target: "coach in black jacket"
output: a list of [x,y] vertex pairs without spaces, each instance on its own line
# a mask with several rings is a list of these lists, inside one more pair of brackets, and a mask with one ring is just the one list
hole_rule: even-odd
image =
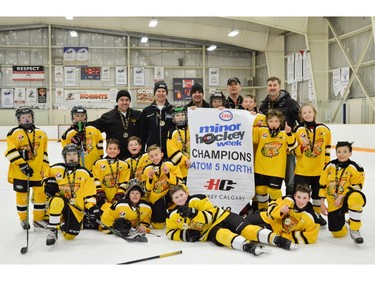
[[142,110],[141,119],[141,138],[143,143],[143,147],[146,151],[148,147],[154,144],[158,144],[166,157],[167,151],[166,143],[168,132],[173,126],[171,115],[173,105],[170,104],[167,98],[168,92],[167,84],[163,81],[155,82],[154,89],[154,94],[155,98],[151,105],[147,106]]
[[117,95],[116,100],[117,104],[115,108],[103,114],[99,119],[89,122],[89,124],[95,127],[101,131],[106,133],[106,139],[114,138],[118,140],[120,144],[120,153],[118,157],[119,159],[124,160],[131,156],[127,148],[127,141],[130,136],[136,136],[140,137],[140,121],[141,111],[130,108],[131,96],[129,92],[125,90],[120,90]]

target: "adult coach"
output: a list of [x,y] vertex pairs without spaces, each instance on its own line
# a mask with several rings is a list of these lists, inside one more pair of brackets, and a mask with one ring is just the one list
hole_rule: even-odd
[[117,93],[116,100],[117,104],[115,108],[103,114],[99,119],[89,122],[89,124],[95,127],[101,131],[106,133],[106,139],[111,139],[113,138],[118,140],[120,144],[120,153],[117,157],[122,160],[126,159],[131,156],[127,148],[127,141],[130,136],[136,136],[140,137],[140,121],[141,111],[130,108],[131,96],[129,92],[125,90],[121,90]]
[[[281,80],[277,77],[272,76],[267,79],[267,90],[268,94],[266,98],[262,101],[259,110],[260,112],[266,115],[269,110],[272,109],[279,110],[283,115],[287,123],[292,129],[294,132],[295,127],[298,123],[300,105],[290,96],[289,92],[281,88]],[[294,181],[294,172],[296,164],[295,156],[291,152],[287,156],[287,163],[285,179],[286,189],[286,195],[293,195]]]

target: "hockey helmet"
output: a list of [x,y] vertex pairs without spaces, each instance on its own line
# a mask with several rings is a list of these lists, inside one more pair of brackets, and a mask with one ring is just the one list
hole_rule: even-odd
[[216,91],[210,95],[210,107],[213,107],[213,101],[216,100],[221,100],[222,102],[222,106],[225,106],[225,101],[226,99],[224,94],[222,94],[224,93],[220,91]]
[[128,188],[126,190],[125,194],[125,198],[129,198],[130,194],[131,191],[135,189],[139,191],[141,193],[141,197],[144,197],[145,195],[145,191],[144,184],[139,180],[135,178],[133,179],[131,179],[128,183]]
[[[24,128],[25,129],[30,129],[33,127],[34,121],[34,113],[32,109],[30,107],[26,106],[22,106],[17,109],[15,115],[20,126]],[[20,119],[22,115],[27,115],[25,114],[30,114],[32,118],[32,122],[30,123],[20,123]]]
[[171,113],[172,119],[175,125],[180,126],[184,126],[187,122],[187,112],[185,107],[181,106],[178,106],[173,108]]
[[71,110],[71,116],[73,124],[74,122],[74,114],[81,113],[85,114],[85,121],[87,121],[87,110],[82,106],[74,106]]
[[81,153],[81,151],[79,147],[75,144],[68,144],[63,148],[62,152],[62,156],[64,160],[68,167],[75,167],[79,164],[79,160],[78,162],[72,162],[74,161],[67,162],[67,161],[66,157],[68,152],[76,152],[78,156],[78,158]]

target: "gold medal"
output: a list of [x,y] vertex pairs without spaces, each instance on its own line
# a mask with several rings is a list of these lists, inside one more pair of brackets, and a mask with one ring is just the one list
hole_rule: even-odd
[[127,132],[124,132],[123,135],[124,138],[128,138],[128,136],[129,136]]
[[75,198],[71,198],[70,197],[69,202],[71,205],[75,205]]
[[183,223],[182,228],[184,229],[188,229],[188,227],[189,227],[187,223]]
[[160,126],[164,126],[165,125],[165,121],[164,120],[160,120]]

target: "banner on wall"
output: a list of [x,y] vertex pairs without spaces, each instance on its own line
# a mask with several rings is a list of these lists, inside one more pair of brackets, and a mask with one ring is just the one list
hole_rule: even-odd
[[207,108],[198,108],[194,110],[188,109],[188,115],[190,135],[190,158],[191,164],[188,175],[187,181],[187,185],[191,194],[203,194],[209,197],[213,204],[220,207],[229,208],[236,213],[240,212],[255,194],[255,189],[253,163],[253,153],[252,126],[255,116],[244,110],[229,109],[219,110]]
[[115,70],[116,84],[119,85],[126,85],[127,83],[127,70],[125,66],[116,66]]
[[16,81],[40,81],[45,79],[44,70],[44,66],[13,66],[12,79]]
[[64,52],[63,59],[64,65],[71,66],[87,66],[89,62],[89,48],[87,47],[65,47],[63,48]]
[[153,88],[138,88],[136,94],[136,101],[137,103],[146,104],[150,104],[154,101],[154,97]]
[[25,88],[15,88],[14,93],[14,99],[15,107],[19,107],[25,105],[26,101],[26,92]]
[[1,103],[3,108],[13,108],[14,104],[14,89],[1,89]]
[[190,90],[194,83],[198,83],[202,84],[204,79],[200,78],[173,78],[173,95],[174,101],[190,101],[191,99]]
[[219,68],[209,68],[209,86],[219,86],[219,82],[220,82],[219,78],[220,70]]

